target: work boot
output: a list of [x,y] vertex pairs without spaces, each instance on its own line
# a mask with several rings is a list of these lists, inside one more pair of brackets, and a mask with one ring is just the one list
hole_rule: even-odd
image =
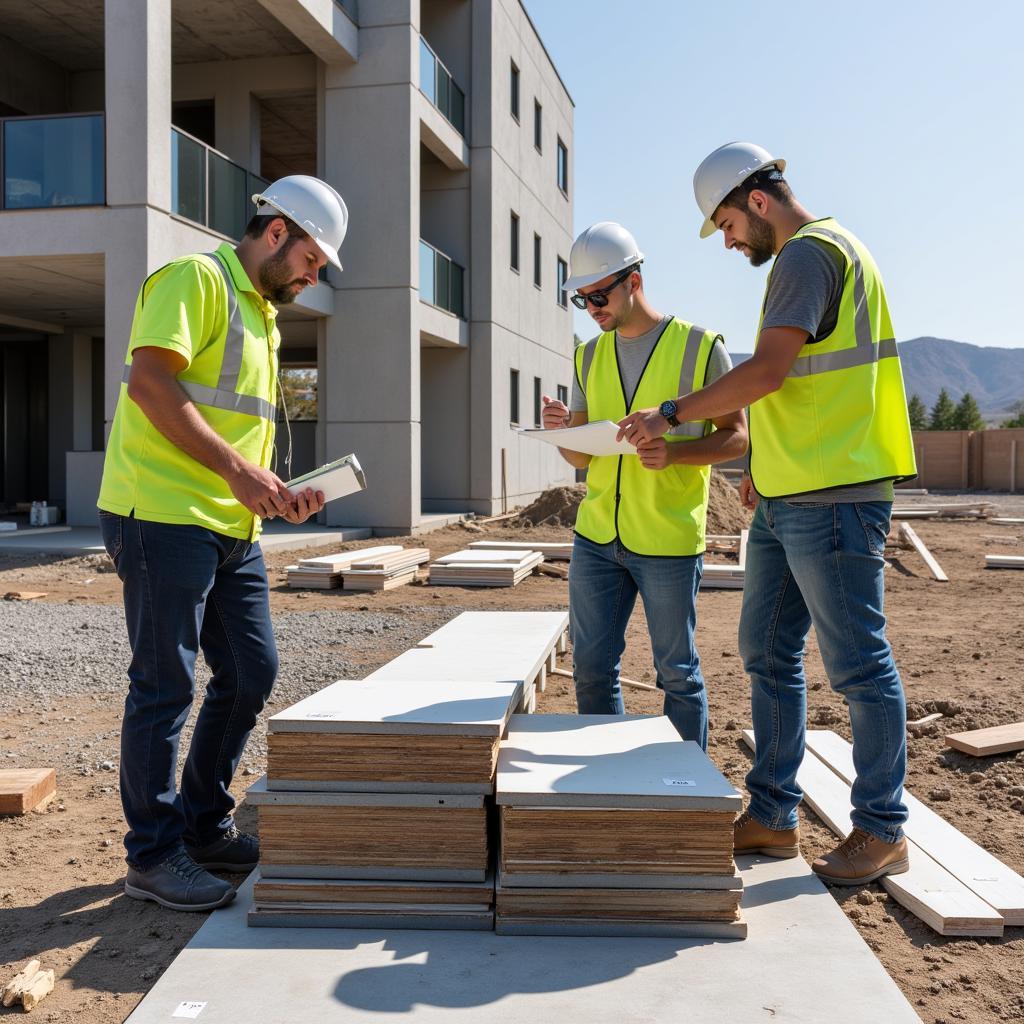
[[909,865],[907,840],[903,838],[891,844],[859,828],[855,828],[845,840],[834,850],[813,862],[812,869],[826,883],[844,886],[860,886],[886,875],[907,872]]
[[198,865],[183,850],[161,863],[144,871],[129,866],[124,888],[126,895],[136,899],[153,901],[172,910],[185,911],[207,911],[226,905],[235,897],[235,890],[230,884],[215,877]]
[[749,812],[744,811],[737,819],[734,825],[734,851],[736,855],[757,853],[777,858],[793,858],[799,854],[798,841],[799,837],[797,828],[778,830],[769,829],[752,817]]
[[195,862],[207,870],[219,870],[235,872],[249,872],[258,865],[260,848],[258,837],[242,832],[234,824],[218,839],[202,847],[195,847],[186,842],[185,849]]

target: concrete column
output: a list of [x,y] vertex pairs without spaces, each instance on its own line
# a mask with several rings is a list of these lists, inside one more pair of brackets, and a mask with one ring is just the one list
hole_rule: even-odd
[[223,84],[218,86],[214,99],[215,109],[215,147],[231,159],[248,170],[258,171],[260,167],[260,113],[259,102],[251,93],[247,82],[232,80],[228,75]]
[[48,349],[48,395],[47,428],[48,466],[47,499],[51,504],[63,504],[66,496],[64,454],[72,446],[73,432],[72,416],[68,414],[72,407],[74,382],[72,373],[73,359],[72,340],[70,334],[50,335]]
[[87,335],[76,333],[71,336],[72,422],[72,447],[74,451],[90,451],[92,447],[92,347],[93,339]]
[[171,26],[171,0],[104,0],[107,202],[109,206],[152,205],[162,210],[170,209]]

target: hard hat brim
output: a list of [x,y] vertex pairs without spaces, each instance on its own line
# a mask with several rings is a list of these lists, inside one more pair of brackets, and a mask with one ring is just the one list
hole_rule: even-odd
[[343,270],[337,250],[332,247],[325,242],[317,238],[313,238],[313,240],[325,255],[329,263],[339,271]]
[[639,259],[632,259],[628,262],[614,268],[598,272],[570,277],[562,286],[562,291],[569,292],[593,284],[607,277],[613,276],[621,272],[630,266],[639,265],[643,260],[643,254],[638,254]]
[[708,238],[718,230],[714,222],[709,218],[707,218],[702,225],[698,236],[702,239]]

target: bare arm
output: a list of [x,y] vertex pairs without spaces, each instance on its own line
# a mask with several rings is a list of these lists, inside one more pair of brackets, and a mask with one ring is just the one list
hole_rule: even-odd
[[296,501],[275,474],[248,461],[212,429],[178,383],[177,376],[187,365],[185,358],[173,351],[156,347],[141,347],[135,350],[127,387],[128,395],[140,408],[157,430],[177,447],[226,481],[236,499],[251,512],[269,520],[278,514],[293,522],[300,522],[322,507],[322,496],[309,490]]
[[[547,396],[542,396],[544,404],[542,416],[543,425],[545,429],[557,429],[567,427],[577,427],[585,424],[589,421],[587,413],[578,411],[571,413],[563,402],[551,399]],[[584,469],[589,466],[592,456],[586,453],[582,453],[559,447],[558,451],[566,461],[576,469]]]
[[745,414],[740,410],[712,420],[717,430],[706,437],[688,442],[670,442],[663,436],[641,441],[637,446],[637,454],[645,468],[656,470],[664,469],[669,465],[711,465],[740,457],[746,452],[748,439]]

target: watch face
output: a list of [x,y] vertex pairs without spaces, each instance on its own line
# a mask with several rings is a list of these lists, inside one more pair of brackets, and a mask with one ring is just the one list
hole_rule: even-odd
[[659,408],[659,412],[665,417],[674,416],[677,411],[677,406],[675,402],[671,400],[664,401]]

